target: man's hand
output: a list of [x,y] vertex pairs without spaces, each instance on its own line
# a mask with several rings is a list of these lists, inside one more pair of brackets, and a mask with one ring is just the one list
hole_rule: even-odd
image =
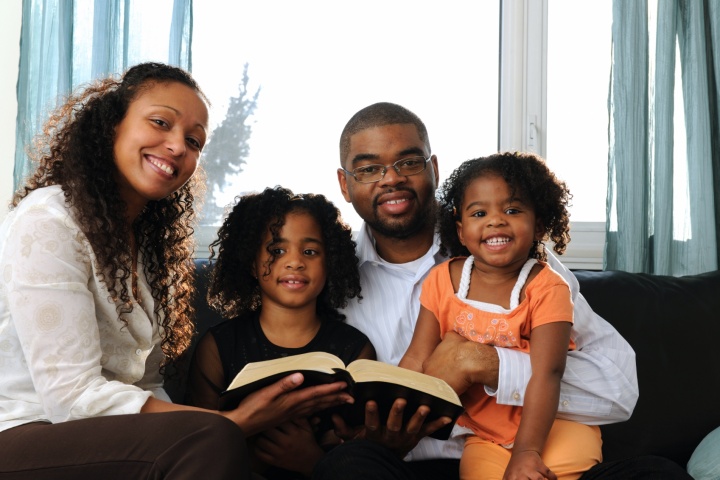
[[479,383],[485,385],[496,390],[498,383],[499,361],[495,347],[470,341],[455,332],[448,332],[442,341],[425,361],[423,365],[424,373],[444,380],[459,394],[463,394],[471,385]]
[[421,439],[451,422],[450,417],[442,417],[429,423],[424,423],[430,411],[428,406],[420,406],[405,425],[403,425],[403,416],[407,400],[399,398],[393,403],[385,424],[381,423],[377,404],[373,401],[367,401],[365,408],[365,426],[357,428],[349,428],[337,414],[332,416],[335,427],[335,433],[341,438],[345,440],[356,438],[363,438],[374,441],[383,445],[395,453],[401,458],[414,448]]

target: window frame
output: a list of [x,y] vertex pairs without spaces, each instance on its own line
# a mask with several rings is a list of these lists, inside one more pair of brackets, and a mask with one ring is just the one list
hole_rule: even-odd
[[[546,159],[547,131],[547,92],[548,0],[501,0],[500,15],[500,60],[498,141],[499,151],[513,150],[532,151]],[[570,269],[602,270],[605,239],[605,222],[571,222],[572,240],[560,261]]]

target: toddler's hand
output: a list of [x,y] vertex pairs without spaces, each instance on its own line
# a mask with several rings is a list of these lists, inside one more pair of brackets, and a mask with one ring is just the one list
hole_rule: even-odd
[[527,450],[529,451],[517,452],[514,451],[509,462],[502,480],[557,480],[557,476],[544,464],[538,452]]

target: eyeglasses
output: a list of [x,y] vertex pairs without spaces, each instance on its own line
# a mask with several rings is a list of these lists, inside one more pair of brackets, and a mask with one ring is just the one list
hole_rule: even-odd
[[382,180],[387,172],[388,168],[393,168],[399,176],[409,176],[418,174],[425,170],[428,163],[433,156],[426,158],[422,156],[414,156],[398,160],[389,167],[378,164],[365,165],[354,169],[352,171],[342,168],[344,172],[354,177],[357,182],[362,183],[373,183]]

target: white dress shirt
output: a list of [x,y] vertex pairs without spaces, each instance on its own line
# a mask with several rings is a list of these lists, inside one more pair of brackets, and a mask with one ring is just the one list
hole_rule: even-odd
[[0,227],[0,357],[0,431],[32,421],[49,421],[54,423],[97,416],[138,413],[150,395],[170,401],[163,389],[159,366],[163,356],[160,347],[161,336],[153,309],[154,301],[142,268],[138,272],[138,293],[141,303],[135,303],[132,313],[125,315],[127,326],[119,320],[116,308],[104,283],[100,281],[93,252],[66,204],[60,186],[50,186],[33,191],[10,213]]
[[[634,350],[610,324],[593,312],[579,290],[578,279],[549,251],[547,263],[566,279],[571,289],[574,306],[574,321],[571,336],[577,347],[575,351],[569,352],[560,392],[558,417],[593,425],[605,424],[623,421],[630,417],[638,398],[638,387]],[[389,264],[377,254],[370,228],[365,223],[356,236],[363,300],[353,299],[343,312],[347,317],[347,322],[366,334],[374,345],[379,360],[394,365],[398,364],[410,343],[420,307],[419,298],[423,281],[431,269],[447,259],[439,253],[439,236],[425,256],[409,265]],[[498,389],[492,393],[500,404],[522,405],[526,387],[531,375],[530,357],[526,353],[504,348],[496,348],[500,360]],[[462,429],[456,426],[451,440],[444,442],[428,438],[422,440],[406,459],[417,460],[436,458],[459,458],[462,451]]]

